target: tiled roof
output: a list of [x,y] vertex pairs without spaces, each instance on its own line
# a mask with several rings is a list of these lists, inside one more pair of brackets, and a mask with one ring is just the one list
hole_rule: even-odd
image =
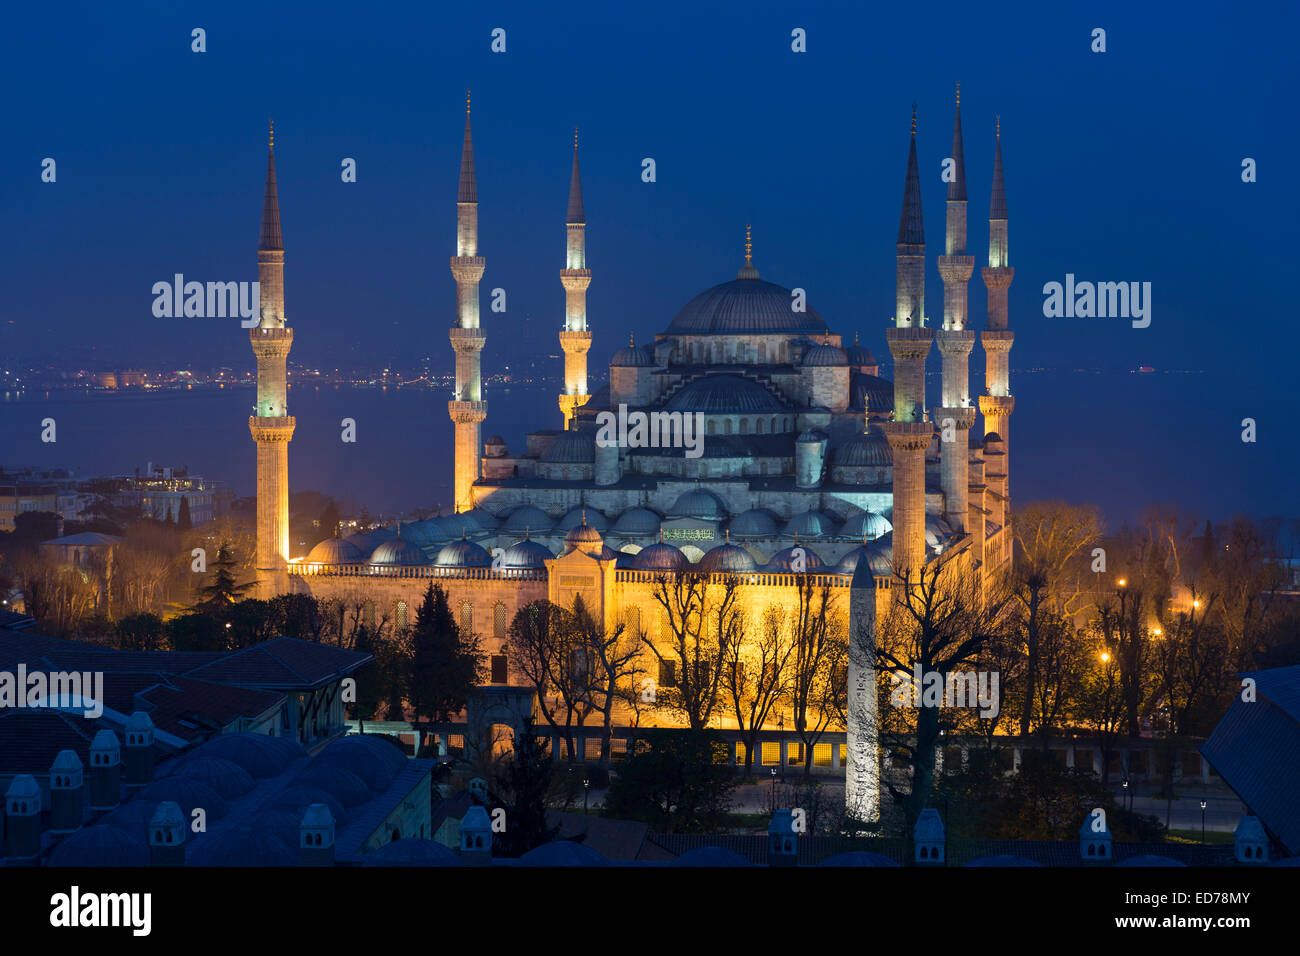
[[373,659],[370,655],[321,644],[282,637],[250,646],[189,671],[186,676],[213,682],[280,689],[311,689],[328,683],[350,673]]
[[89,745],[95,734],[100,728],[87,718],[52,710],[23,708],[0,710],[0,774],[26,773],[39,774],[47,772],[59,752],[66,749],[76,751],[84,766],[89,766]]
[[339,861],[358,861],[363,857],[362,848],[364,843],[398,806],[436,766],[437,761],[425,759],[410,759],[386,791],[377,796],[345,827],[336,835],[335,858]]

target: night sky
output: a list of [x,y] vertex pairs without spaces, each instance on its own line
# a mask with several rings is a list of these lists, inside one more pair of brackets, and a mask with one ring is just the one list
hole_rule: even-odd
[[[736,274],[749,221],[762,278],[808,289],[809,303],[849,339],[856,330],[880,357],[894,302],[896,241],[912,102],[916,101],[927,245],[927,312],[938,325],[943,294],[934,259],[943,249],[942,159],[950,154],[954,81],[961,81],[970,220],[972,325],[985,325],[984,263],[995,114],[1001,114],[1010,222],[1012,372],[1039,367],[1204,369],[1207,390],[1274,424],[1273,441],[1294,425],[1293,361],[1300,338],[1294,315],[1296,15],[1280,2],[1238,6],[962,4],[943,14],[927,5],[666,4],[315,4],[299,13],[272,3],[26,6],[3,13],[6,148],[0,152],[0,200],[8,243],[0,262],[0,354],[182,366],[201,361],[253,366],[238,320],[153,318],[151,284],[179,272],[198,280],[254,280],[268,117],[274,115],[293,360],[310,365],[403,363],[426,353],[449,372],[456,185],[466,86],[473,87],[487,374],[526,356],[525,321],[551,344],[563,316],[564,223],[573,127],[580,126],[595,366],[636,333],[639,341],[662,329],[691,296]],[[1070,274],[1096,281],[1151,281],[1153,323],[1135,330],[1126,319],[1044,319],[1042,285]],[[1090,406],[1076,382],[1060,379],[1062,427],[1105,428],[1095,419],[1145,410]],[[1196,429],[1194,406],[1182,421],[1151,420],[1152,429]],[[507,289],[508,313],[487,311],[488,292]],[[40,182],[41,159],[57,159],[58,183]],[[358,183],[340,182],[342,158],[357,159]],[[207,29],[207,53],[191,53],[190,29]],[[1242,158],[1258,160],[1258,183],[1241,182]],[[808,53],[790,52],[792,28],[806,29]],[[1107,30],[1107,53],[1090,52],[1092,28]],[[489,51],[494,27],[507,30],[507,53]],[[642,158],[656,159],[658,182],[641,182]]]

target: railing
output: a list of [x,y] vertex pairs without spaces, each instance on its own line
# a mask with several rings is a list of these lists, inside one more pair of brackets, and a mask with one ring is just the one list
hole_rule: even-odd
[[[814,587],[850,587],[852,580],[852,575],[787,572],[714,572],[706,575],[711,582],[719,582],[731,578],[741,585],[779,587],[795,587],[811,578]],[[615,573],[615,582],[620,583],[637,584],[654,583],[660,575],[679,573],[672,571],[617,569]],[[689,574],[691,569],[682,569]]]
[[297,563],[288,565],[288,574],[307,577],[371,577],[394,578],[429,578],[471,580],[544,581],[548,578],[545,569],[448,568],[421,565],[409,566],[389,566],[362,564],[342,564]]

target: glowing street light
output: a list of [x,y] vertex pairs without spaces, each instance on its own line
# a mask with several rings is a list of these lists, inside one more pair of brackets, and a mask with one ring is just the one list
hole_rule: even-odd
[[1109,653],[1103,651],[1100,656],[1101,662],[1105,663],[1109,661],[1110,657]]
[[1125,578],[1121,578],[1118,582],[1119,587],[1125,587],[1127,582]]

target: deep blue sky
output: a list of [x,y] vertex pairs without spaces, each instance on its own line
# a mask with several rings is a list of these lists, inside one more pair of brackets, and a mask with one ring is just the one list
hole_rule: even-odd
[[[1273,440],[1294,426],[1296,155],[1295,13],[1285,5],[964,3],[956,6],[774,3],[290,5],[224,2],[31,5],[3,12],[6,147],[0,151],[0,201],[8,243],[0,262],[0,355],[51,353],[82,361],[78,347],[183,366],[199,357],[252,365],[245,332],[230,320],[153,318],[150,285],[179,271],[198,279],[254,279],[268,114],[274,116],[295,360],[385,362],[428,353],[449,370],[456,181],[466,85],[473,88],[488,373],[519,357],[526,314],[548,344],[561,321],[564,220],[573,125],[581,126],[595,364],[627,340],[660,331],[690,296],[736,274],[748,220],[763,278],[804,288],[836,331],[860,333],[881,358],[894,299],[894,254],[912,101],[916,101],[928,252],[928,314],[941,316],[942,159],[950,153],[953,81],[961,80],[973,254],[985,255],[995,112],[1002,116],[1011,238],[1013,371],[1030,367],[1189,368],[1211,371],[1206,390],[1274,423]],[[1082,279],[1151,281],[1155,314],[1148,330],[1121,320],[1044,319],[1041,287],[1070,271]],[[1107,415],[1147,415],[1145,409],[1092,406],[1076,384],[1060,385],[1061,427],[1103,431]],[[977,272],[970,289],[973,324],[982,328],[986,299]],[[506,315],[486,312],[486,289],[508,290]],[[1151,429],[1197,430],[1195,406],[1183,421],[1151,420]],[[190,53],[190,28],[206,28],[208,53]],[[340,182],[341,158],[358,160],[359,183]],[[40,183],[40,160],[57,159],[58,183]],[[1108,53],[1089,52],[1092,28],[1107,29]],[[807,29],[808,53],[790,52],[791,28]],[[1259,182],[1241,183],[1242,157],[1258,160]],[[506,28],[508,53],[490,53],[490,31]],[[656,158],[658,183],[641,183],[640,161]]]

